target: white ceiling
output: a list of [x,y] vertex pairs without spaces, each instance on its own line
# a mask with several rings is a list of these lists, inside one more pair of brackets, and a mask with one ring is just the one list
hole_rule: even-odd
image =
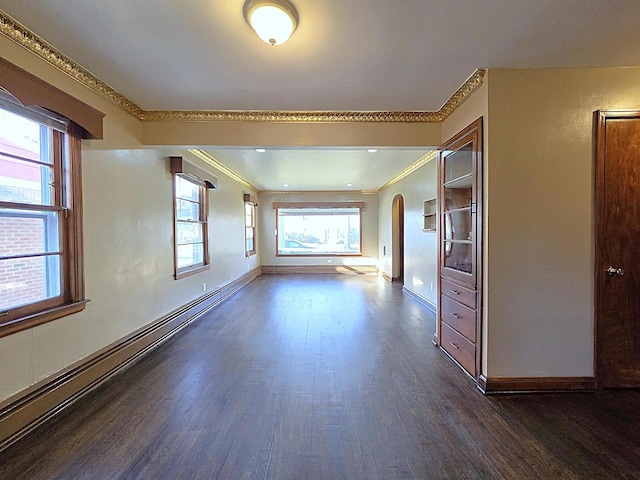
[[204,149],[209,154],[246,180],[259,190],[296,191],[344,190],[377,191],[389,181],[425,155],[425,149],[405,148],[379,149],[375,152],[369,152],[365,149],[347,148],[323,148],[307,149],[291,148],[268,149],[263,153],[259,153],[252,149],[218,148],[220,149]]
[[[1,9],[50,43],[145,110],[422,111],[437,111],[477,68],[579,67],[640,65],[640,0],[292,0],[299,14],[299,27],[285,46],[272,47],[261,42],[246,23],[241,12],[245,0],[111,0],[105,3],[82,0],[2,0]],[[337,188],[350,176],[355,184],[365,180],[357,174],[345,175],[344,167],[332,180],[313,184],[322,189]],[[265,160],[242,151],[226,161],[255,167]],[[264,186],[276,190],[280,186],[264,179]],[[308,163],[300,158],[298,165],[308,171]],[[414,152],[418,159],[425,152]]]

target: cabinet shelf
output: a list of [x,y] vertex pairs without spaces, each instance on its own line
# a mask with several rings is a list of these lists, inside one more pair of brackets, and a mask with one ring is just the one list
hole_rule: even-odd
[[471,244],[474,242],[471,240],[467,240],[451,239],[445,238],[444,237],[443,242],[447,242],[461,244]]
[[467,212],[471,213],[471,208],[469,205],[468,207],[464,207],[452,209],[446,209],[442,212],[445,214],[450,214],[463,212]]
[[435,232],[437,223],[437,203],[435,198],[424,201],[423,212],[423,232]]
[[471,188],[473,181],[473,173],[466,174],[446,182],[442,185],[445,189],[450,188]]

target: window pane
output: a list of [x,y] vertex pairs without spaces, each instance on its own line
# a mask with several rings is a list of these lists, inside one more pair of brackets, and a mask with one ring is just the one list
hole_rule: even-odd
[[177,228],[176,234],[177,236],[177,244],[180,245],[190,243],[202,243],[202,239],[203,225],[199,223],[192,223],[178,222],[176,226]]
[[246,243],[246,251],[249,252],[253,252],[254,250],[254,242],[253,238],[247,238]]
[[178,198],[189,199],[198,203],[199,199],[199,192],[200,186],[178,175],[175,176],[176,182],[176,197]]
[[41,142],[45,143],[48,142],[48,138],[45,134],[41,139],[41,131],[47,130],[38,123],[8,111],[4,109],[0,109],[0,124],[2,127],[0,131],[0,151],[24,158],[39,161],[46,163],[51,163],[51,160],[47,154],[41,159],[41,151],[47,150],[46,145],[41,149]]
[[[0,210],[0,257],[36,254],[54,252],[59,252],[60,248],[59,241],[59,225],[57,212],[39,212],[12,210]],[[5,276],[0,273],[0,277]]]
[[203,244],[192,244],[190,245],[178,245],[177,248],[178,257],[177,262],[179,269],[189,266],[204,263]]
[[58,254],[53,256],[26,258],[6,260],[0,260],[0,309],[12,308],[59,296],[61,291],[60,272],[60,258]]
[[360,208],[312,209],[296,209],[288,208],[278,210],[278,254],[291,255],[355,255],[361,253],[360,234]]
[[[55,197],[54,196],[52,184],[53,180],[53,174],[52,167],[35,164],[10,158],[0,153],[0,201],[28,204],[52,205]],[[0,136],[0,142],[4,141]]]
[[198,221],[200,218],[200,207],[199,203],[195,203],[190,201],[178,199],[177,202],[177,209],[176,214],[178,220],[191,220]]

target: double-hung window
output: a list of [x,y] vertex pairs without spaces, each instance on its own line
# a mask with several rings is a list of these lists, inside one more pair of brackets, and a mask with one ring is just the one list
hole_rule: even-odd
[[39,107],[24,107],[10,95],[0,92],[0,336],[82,310],[85,304],[82,272],[80,146],[81,131],[78,126],[57,115]]
[[248,257],[257,253],[256,238],[256,202],[252,199],[250,195],[246,194],[245,199],[245,255]]
[[209,268],[208,241],[208,212],[207,189],[204,181],[194,175],[181,173],[174,174],[175,250],[175,277],[179,278]]

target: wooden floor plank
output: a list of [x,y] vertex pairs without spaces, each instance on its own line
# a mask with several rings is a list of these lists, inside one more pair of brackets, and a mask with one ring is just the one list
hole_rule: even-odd
[[0,453],[0,478],[13,480],[126,479],[463,479],[589,479],[640,478],[640,391],[607,391],[594,394],[549,394],[483,397],[458,367],[431,343],[435,322],[433,316],[396,286],[376,277],[336,275],[273,275],[260,277],[183,332],[13,446]]

